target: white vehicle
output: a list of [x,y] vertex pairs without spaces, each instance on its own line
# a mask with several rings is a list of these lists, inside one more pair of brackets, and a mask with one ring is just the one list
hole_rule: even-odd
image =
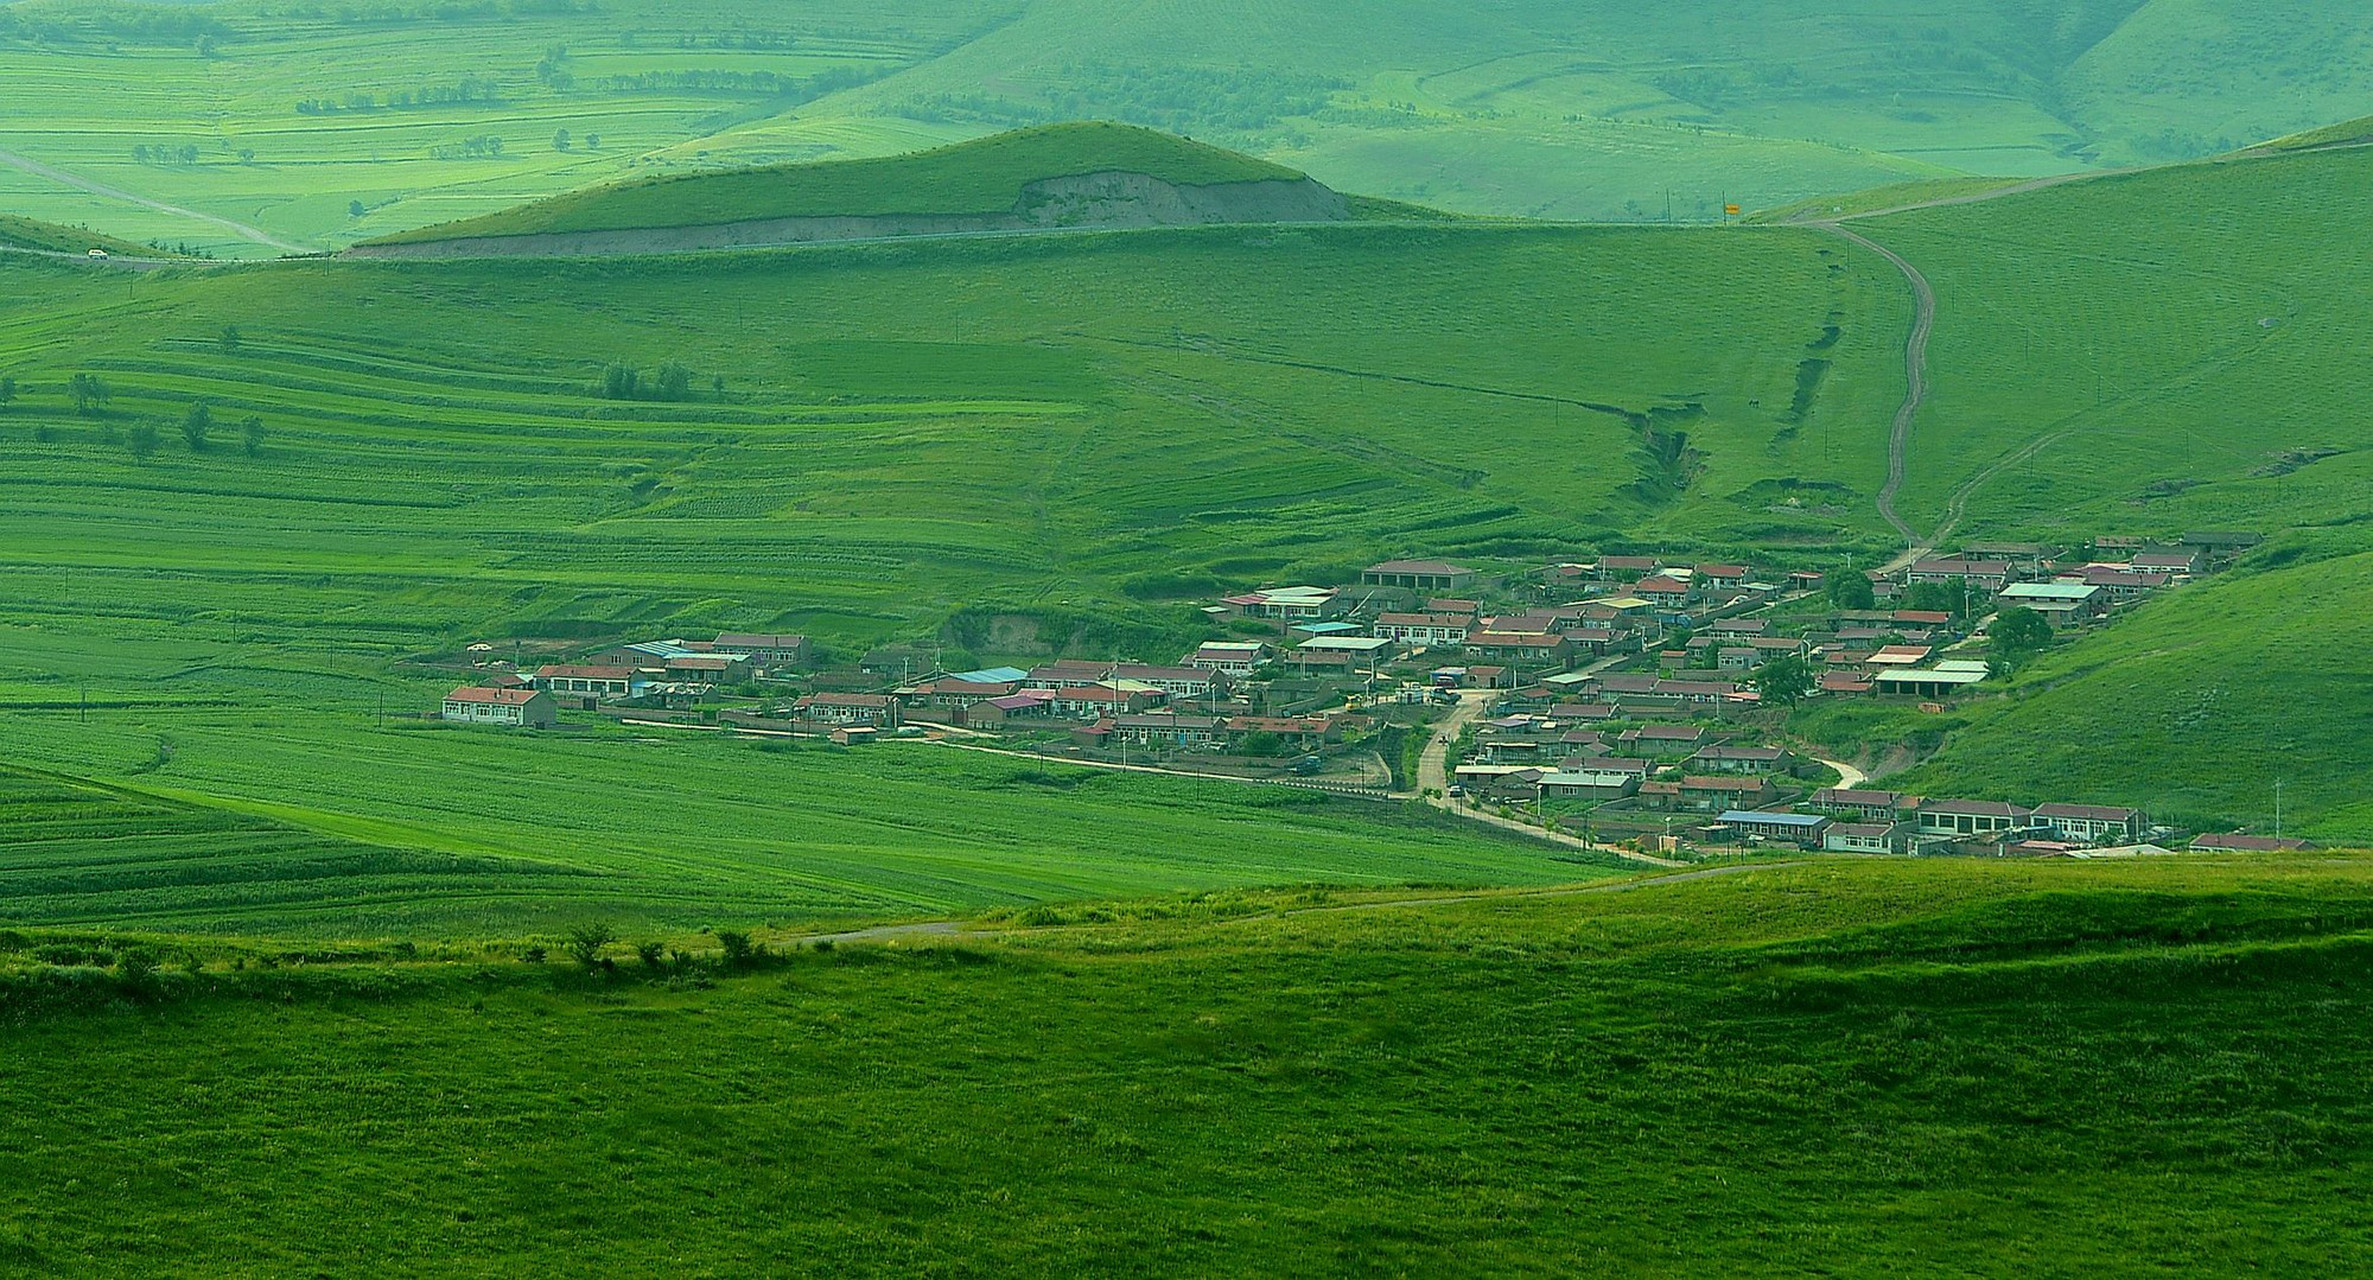
[[110,256],[107,250],[95,247],[88,250],[87,257],[94,259],[105,259]]

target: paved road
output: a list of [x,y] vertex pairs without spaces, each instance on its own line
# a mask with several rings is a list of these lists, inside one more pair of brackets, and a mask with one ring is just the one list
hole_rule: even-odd
[[280,239],[261,229],[229,219],[161,202],[84,178],[13,152],[0,151],[0,162],[46,179],[107,198],[129,203],[156,211],[213,225],[245,239],[290,253],[311,253],[313,248]]
[[1838,788],[1850,790],[1859,788],[1869,780],[1869,775],[1855,767],[1842,761],[1821,758],[1816,756],[1816,762],[1828,767],[1840,774],[1840,781],[1836,784]]

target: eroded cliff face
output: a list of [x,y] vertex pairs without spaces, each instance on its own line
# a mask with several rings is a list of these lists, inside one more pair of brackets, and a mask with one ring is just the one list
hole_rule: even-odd
[[349,257],[418,258],[632,255],[832,242],[1067,229],[1116,229],[1232,223],[1306,223],[1344,221],[1350,217],[1349,203],[1342,195],[1310,179],[1181,186],[1141,173],[1107,172],[1042,180],[1027,185],[1012,210],[996,214],[778,218],[715,225],[606,231],[558,232],[356,247],[344,251]]

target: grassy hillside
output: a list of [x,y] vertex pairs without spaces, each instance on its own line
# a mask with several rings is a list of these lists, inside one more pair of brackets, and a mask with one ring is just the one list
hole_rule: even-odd
[[891,9],[851,3],[566,6],[307,8],[234,0],[198,7],[60,1],[0,8],[0,209],[229,253],[272,254],[284,243],[318,248],[499,211],[546,195],[648,175],[910,151],[1021,125],[1090,118],[1127,120],[1258,153],[1336,186],[1473,213],[1714,221],[1726,200],[1760,208],[1879,184],[1967,174],[2018,176],[2202,155],[2364,114],[2373,98],[2365,16],[2307,0],[1889,0],[1828,12],[1756,0],[1645,7],[1606,0],[1522,0],[1452,9],[1420,2],[1114,6],[1081,0],[920,0]]
[[0,248],[26,249],[50,253],[82,254],[93,248],[103,249],[114,254],[138,256],[165,256],[158,250],[94,232],[84,228],[62,226],[16,215],[0,214]]
[[1889,782],[1916,793],[1996,797],[2034,803],[2057,798],[2140,806],[2162,820],[2213,829],[2273,830],[2277,781],[2283,783],[2284,833],[2335,842],[2373,842],[2373,806],[2363,785],[2363,712],[2373,688],[2372,555],[2358,554],[2233,576],[2150,606],[2103,635],[2067,646],[2020,674],[2006,695],[1969,704],[1943,723],[1906,712],[1883,720],[1817,714],[1807,727],[1849,730],[1879,742],[1945,732],[1943,750],[1919,769]]
[[[316,261],[129,276],[55,264],[0,265],[0,367],[21,389],[0,416],[0,544],[0,759],[188,800],[376,848],[537,864],[514,893],[466,865],[395,892],[323,876],[311,903],[272,887],[163,900],[163,918],[219,929],[443,927],[466,933],[593,899],[677,920],[911,910],[1286,879],[1511,881],[1563,873],[1532,849],[1470,844],[1334,807],[1284,821],[1232,790],[1205,803],[1165,790],[1046,787],[947,759],[900,783],[870,757],[778,756],[726,745],[376,729],[378,713],[426,710],[462,673],[423,663],[474,641],[798,629],[848,656],[883,638],[931,638],[959,608],[1007,609],[1163,661],[1203,634],[1191,604],[1226,584],[1342,573],[1394,552],[1530,554],[1620,536],[1876,544],[1875,518],[1821,497],[1873,488],[1905,307],[1899,283],[1817,233],[1342,226],[921,244],[601,263]],[[38,892],[32,918],[92,922],[140,914],[143,883],[93,871],[85,888]],[[611,360],[690,365],[691,399],[605,401],[593,389]],[[63,391],[78,371],[104,378],[113,398],[78,416]],[[199,399],[220,425],[201,451],[179,429]],[[1832,362],[1798,418],[1799,369],[1816,355]],[[251,455],[237,425],[252,414],[265,434]],[[144,424],[163,439],[145,458],[131,447]]]
[[1302,179],[1301,174],[1242,155],[1151,130],[1113,124],[1081,123],[1022,130],[907,156],[662,177],[578,192],[480,218],[425,228],[371,243],[542,233],[711,225],[783,217],[998,214],[1013,211],[1028,184],[1052,178],[1111,172],[1142,174],[1181,186]]
[[2367,324],[2348,300],[2373,283],[2373,267],[2358,250],[2354,212],[2373,199],[2373,151],[2358,149],[2176,167],[1856,223],[1858,229],[1910,258],[1936,287],[1940,312],[1930,354],[1934,394],[1915,427],[1903,508],[1924,529],[1967,507],[1962,534],[2177,533],[2188,527],[2278,528],[2360,518],[2373,488],[2373,424],[2358,409],[2373,389],[2358,358]]
[[[1357,896],[1308,894],[1116,905],[1106,922],[888,947],[847,945],[745,973],[719,971],[708,939],[677,940],[707,961],[652,977],[623,948],[614,978],[467,952],[444,964],[198,944],[196,977],[168,941],[163,972],[131,981],[84,968],[0,980],[12,1051],[0,1081],[0,1134],[20,1174],[0,1189],[0,1258],[24,1276],[181,1273],[722,1274],[800,1266],[846,1274],[1474,1274],[2075,1276],[2357,1274],[2373,1263],[2353,1194],[2367,1176],[2373,890],[2361,860],[2069,866],[1829,863],[1619,893],[1344,910]],[[130,943],[0,935],[12,969]]]

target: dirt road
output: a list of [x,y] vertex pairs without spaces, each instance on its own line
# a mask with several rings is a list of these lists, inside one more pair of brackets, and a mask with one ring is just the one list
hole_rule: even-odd
[[93,181],[12,152],[0,151],[0,162],[54,182],[107,198],[216,226],[244,239],[289,253],[311,253],[313,248],[280,239],[258,228],[229,219],[161,202]]
[[1934,287],[1914,265],[1894,251],[1836,222],[1814,224],[1884,258],[1902,273],[1913,289],[1916,311],[1906,347],[1907,394],[1894,419],[1888,444],[1888,476],[1878,495],[1876,503],[1882,515],[1918,553],[1925,553],[1924,539],[1898,514],[1896,501],[1908,472],[1908,449],[1913,424],[1928,394],[1927,351],[1938,313]]

